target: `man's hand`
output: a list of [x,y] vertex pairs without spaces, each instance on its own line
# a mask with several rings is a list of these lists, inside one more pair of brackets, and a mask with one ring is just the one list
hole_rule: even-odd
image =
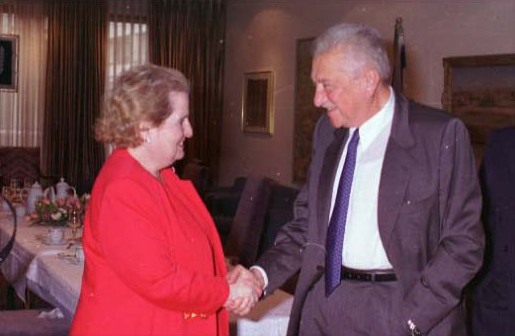
[[230,294],[224,306],[230,311],[239,315],[247,315],[253,307],[254,307],[262,293],[263,284],[262,277],[258,278],[256,277],[255,273],[248,270],[240,265],[236,265],[227,275],[227,280],[230,286]]

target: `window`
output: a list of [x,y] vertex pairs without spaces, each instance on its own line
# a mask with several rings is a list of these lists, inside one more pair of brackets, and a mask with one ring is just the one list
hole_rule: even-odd
[[145,64],[148,59],[148,36],[146,23],[136,22],[109,21],[109,28],[108,51],[107,82],[106,89],[112,88],[114,78],[122,72],[136,65]]

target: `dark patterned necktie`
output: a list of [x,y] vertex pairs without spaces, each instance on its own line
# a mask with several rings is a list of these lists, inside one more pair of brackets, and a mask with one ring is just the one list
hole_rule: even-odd
[[326,297],[328,297],[339,284],[341,279],[342,257],[342,252],[344,236],[350,196],[356,160],[356,152],[359,139],[359,133],[357,128],[351,138],[348,145],[347,152],[338,187],[336,198],[332,214],[327,233],[326,242],[325,288]]

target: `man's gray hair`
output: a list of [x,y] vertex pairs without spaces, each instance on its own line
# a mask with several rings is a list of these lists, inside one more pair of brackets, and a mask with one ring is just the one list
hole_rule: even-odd
[[360,70],[356,67],[368,65],[375,68],[383,82],[388,82],[391,72],[389,61],[384,42],[378,31],[371,27],[361,24],[344,23],[333,26],[328,29],[317,38],[314,43],[313,56],[316,57],[322,54],[340,48],[348,54],[354,61],[349,70],[353,71]]

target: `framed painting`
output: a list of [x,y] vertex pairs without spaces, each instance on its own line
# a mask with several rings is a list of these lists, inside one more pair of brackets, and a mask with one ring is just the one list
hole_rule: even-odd
[[459,117],[467,125],[478,164],[481,160],[484,146],[491,131],[495,129],[511,126],[515,126],[515,54],[502,54],[500,55],[486,55],[443,58],[444,74],[444,91],[442,97],[442,104],[444,109]]
[[18,63],[19,36],[15,35],[0,35],[0,91],[9,91],[13,92],[17,91]]
[[264,71],[260,72],[250,72],[244,74],[242,105],[242,129],[244,132],[273,134],[273,95],[274,77],[272,71]]

